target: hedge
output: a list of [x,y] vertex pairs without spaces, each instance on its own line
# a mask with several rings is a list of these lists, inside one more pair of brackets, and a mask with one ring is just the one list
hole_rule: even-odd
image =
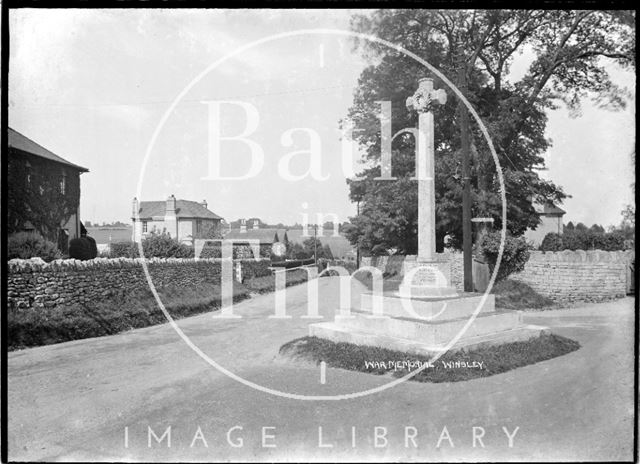
[[276,262],[272,262],[271,265],[273,267],[283,267],[289,269],[306,265],[312,264],[316,261],[312,258],[301,260],[292,260]]
[[555,233],[550,233],[545,236],[539,248],[542,251],[583,250],[590,250],[594,249],[606,251],[617,251],[626,249],[625,242],[625,236],[623,232],[617,231],[606,233],[598,232],[590,230],[567,230],[562,235]]

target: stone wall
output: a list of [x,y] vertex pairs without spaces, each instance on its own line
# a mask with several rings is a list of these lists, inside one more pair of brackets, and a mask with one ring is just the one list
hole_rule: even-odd
[[[142,291],[147,291],[149,288],[143,268],[141,258],[97,258],[92,260],[82,261],[71,259],[54,261],[48,264],[38,258],[27,260],[14,259],[8,262],[8,307],[20,309],[33,307],[44,308],[83,302]],[[171,258],[163,259],[151,258],[146,260],[149,272],[155,287],[171,285],[186,287],[193,287],[210,284],[220,284],[221,260],[216,258],[198,260]],[[250,275],[262,273],[256,268],[256,262],[251,260],[252,264],[243,270]],[[234,261],[234,269],[243,262]],[[270,263],[264,260],[264,268]]]
[[614,298],[624,297],[627,291],[629,275],[627,271],[630,263],[634,258],[634,251],[599,251],[566,250],[559,252],[548,252],[532,251],[523,273],[513,274],[510,278],[527,283],[539,293],[559,302],[588,301],[601,301]]
[[[619,251],[609,252],[597,250],[591,251],[574,251],[567,250],[560,252],[549,252],[531,251],[531,255],[523,272],[511,276],[509,278],[527,283],[539,293],[558,302],[589,301],[601,301],[625,296],[630,284],[629,264],[634,258],[634,251]],[[463,285],[463,261],[462,252],[438,253],[439,258],[449,260],[451,272],[451,285],[462,291]],[[362,265],[373,265],[383,271],[387,270],[388,257],[376,257],[374,258],[363,258]]]

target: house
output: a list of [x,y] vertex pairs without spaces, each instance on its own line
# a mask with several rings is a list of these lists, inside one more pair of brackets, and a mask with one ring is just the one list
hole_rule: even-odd
[[251,256],[249,241],[258,241],[260,246],[260,253],[262,257],[270,257],[273,244],[278,242],[287,243],[287,233],[284,229],[266,228],[260,228],[257,220],[255,220],[251,229],[247,229],[246,222],[243,218],[241,221],[240,229],[232,230],[225,233],[223,238],[226,240],[232,240],[236,256],[246,258]]
[[541,221],[535,230],[529,229],[524,234],[526,240],[533,243],[534,246],[539,247],[545,236],[549,233],[563,234],[563,216],[566,212],[551,202],[548,202],[543,205],[535,205],[536,211],[540,217]]
[[191,244],[194,238],[212,231],[220,231],[223,218],[209,210],[206,200],[200,203],[193,201],[177,199],[172,195],[165,201],[139,201],[134,197],[132,205],[132,219],[133,223],[132,240],[137,243],[151,233],[164,233],[183,242]]
[[24,231],[37,232],[49,240],[56,242],[63,253],[67,253],[69,240],[80,236],[82,227],[80,219],[80,175],[88,171],[88,169],[70,162],[47,149],[11,128],[8,128],[7,187],[7,230],[9,234]]

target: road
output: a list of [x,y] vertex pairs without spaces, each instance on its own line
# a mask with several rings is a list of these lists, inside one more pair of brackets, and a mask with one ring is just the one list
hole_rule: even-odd
[[[632,460],[633,406],[633,361],[634,314],[633,299],[627,299],[554,311],[527,313],[526,322],[549,326],[554,333],[576,339],[583,347],[567,355],[491,377],[449,384],[406,382],[378,393],[339,401],[304,401],[265,393],[234,380],[209,365],[182,340],[169,324],[130,331],[119,335],[71,342],[8,353],[8,440],[10,460],[196,461],[231,460],[334,461],[387,460],[391,461],[516,460]],[[274,312],[274,294],[264,295],[236,304],[234,311],[241,319],[221,320],[205,314],[177,321],[179,326],[194,344],[217,363],[246,380],[268,388],[301,395],[334,395],[361,391],[386,384],[391,378],[327,368],[325,384],[320,383],[319,367],[283,361],[276,356],[280,345],[307,334],[307,325],[315,320],[300,318],[306,312],[307,284],[286,289],[288,319],[267,318]],[[320,313],[327,321],[338,306],[337,278],[319,279]],[[153,434],[160,438],[170,426],[170,435],[157,444]],[[352,294],[353,305],[358,304],[360,286]]]

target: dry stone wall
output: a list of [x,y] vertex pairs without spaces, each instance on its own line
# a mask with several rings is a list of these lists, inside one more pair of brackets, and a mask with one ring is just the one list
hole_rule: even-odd
[[[522,272],[513,275],[509,277],[527,283],[539,293],[556,301],[564,303],[578,301],[602,301],[625,296],[630,284],[629,264],[635,259],[633,251],[599,251],[566,250],[559,252],[549,252],[531,251],[530,258]],[[463,287],[463,253],[453,252],[451,253],[438,253],[438,259],[449,259],[451,272],[451,285],[461,291]],[[384,272],[388,261],[388,257],[363,258],[362,264],[375,266]]]
[[635,255],[632,251],[601,251],[566,250],[558,252],[548,252],[532,251],[530,258],[522,272],[512,275],[511,278],[525,282],[541,294],[559,302],[590,301],[600,301],[616,298],[624,297],[627,291],[630,276],[628,268]]
[[[91,300],[108,298],[114,295],[148,291],[149,288],[142,264],[142,258],[99,258],[83,261],[71,259],[54,261],[46,263],[37,257],[27,260],[14,259],[8,262],[8,304],[10,308],[22,309],[34,307],[45,308],[76,303],[83,303]],[[197,286],[220,283],[221,260],[217,258],[204,259],[150,258],[146,261],[152,281],[156,287],[171,285],[193,288]],[[250,260],[252,264],[245,269],[251,274],[261,274],[257,268],[261,264],[267,269],[269,260],[257,262]],[[242,265],[242,261],[234,261],[235,267]]]

